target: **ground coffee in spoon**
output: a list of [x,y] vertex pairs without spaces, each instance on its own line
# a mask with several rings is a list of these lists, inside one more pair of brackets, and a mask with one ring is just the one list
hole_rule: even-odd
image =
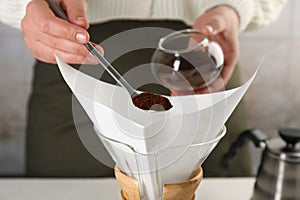
[[148,110],[161,111],[168,110],[173,107],[172,106],[172,105],[168,99],[160,95],[155,94],[146,92],[144,92],[132,98],[133,103],[135,106],[144,110]]

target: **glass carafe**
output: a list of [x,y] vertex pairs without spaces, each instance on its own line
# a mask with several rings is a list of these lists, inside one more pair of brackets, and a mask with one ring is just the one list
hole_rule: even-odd
[[163,186],[166,184],[178,183],[187,180],[193,173],[205,160],[226,132],[225,126],[217,135],[215,138],[206,140],[200,143],[192,143],[188,145],[170,146],[164,148],[156,152],[144,153],[137,152],[134,147],[124,143],[121,141],[113,140],[103,135],[98,131],[96,130],[97,134],[120,170],[128,176],[137,180],[139,187],[139,193],[142,200],[162,200],[163,190]]
[[196,90],[201,90],[209,85],[218,78],[223,67],[224,61],[224,57],[223,52],[219,44],[214,41],[212,41],[198,30],[192,29],[185,29],[187,30],[178,31],[170,34],[160,39],[157,49],[152,58],[152,72],[160,83],[174,92],[179,92],[182,94],[192,94]]

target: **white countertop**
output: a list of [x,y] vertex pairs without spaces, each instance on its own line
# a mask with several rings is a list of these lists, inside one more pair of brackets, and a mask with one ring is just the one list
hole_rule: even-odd
[[[107,178],[105,179],[0,179],[0,200],[121,200],[120,195],[120,189],[118,184],[114,178]],[[205,178],[201,183],[197,191],[196,200],[250,200],[252,195],[255,179],[253,178]]]

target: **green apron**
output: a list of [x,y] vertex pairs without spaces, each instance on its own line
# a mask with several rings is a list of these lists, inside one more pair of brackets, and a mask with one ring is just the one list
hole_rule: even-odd
[[[72,111],[72,93],[64,81],[56,65],[49,64],[37,61],[34,68],[34,77],[31,97],[29,102],[27,135],[26,136],[26,175],[30,177],[98,177],[113,176],[113,170],[100,162],[89,153],[82,143],[77,133],[74,123]],[[248,176],[251,172],[250,158],[247,149],[239,153],[238,157],[227,170],[222,169],[219,164],[221,156],[227,151],[230,144],[234,141],[238,134],[246,128],[245,123],[245,117],[241,104],[231,117],[226,125],[227,127],[227,133],[214,151],[203,165],[205,176]],[[164,27],[169,29],[178,30],[190,28],[183,23],[178,21],[129,21],[113,21],[91,26],[89,30],[92,42],[100,43],[111,36],[126,30],[141,27]],[[133,67],[149,62],[154,50],[152,49],[144,49],[136,51],[123,55],[112,63],[120,73],[124,73]],[[93,126],[86,114],[80,120],[80,130],[86,130],[87,133],[94,133],[89,135],[91,140],[100,141],[93,130]],[[158,92],[165,94],[169,92],[162,87],[156,88],[150,85],[140,88],[144,90]],[[114,83],[111,77],[106,72],[101,79],[107,82]],[[105,47],[105,54],[107,58],[110,54],[116,46]],[[236,73],[228,85],[236,84],[239,82]],[[81,110],[80,112],[84,113],[83,109],[75,102]],[[105,151],[102,145],[98,150]]]

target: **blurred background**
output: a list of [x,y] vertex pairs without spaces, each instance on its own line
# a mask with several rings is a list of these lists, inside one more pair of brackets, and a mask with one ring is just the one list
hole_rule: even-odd
[[[300,51],[300,12],[296,12],[300,7],[300,0],[289,0],[286,6],[276,22],[266,28],[241,34],[240,39],[241,55],[240,62],[242,77],[245,82],[253,73],[262,57],[267,56],[257,77],[244,98],[248,119],[248,124],[249,128],[258,128],[262,130],[270,136],[276,136],[277,129],[284,127],[300,128],[300,60],[298,55]],[[0,67],[1,71],[0,76],[0,176],[6,176],[11,175],[18,176],[24,174],[24,160],[26,117],[26,108],[31,89],[32,72],[34,60],[24,44],[21,32],[0,23]],[[259,161],[259,151],[253,150],[255,164]],[[258,166],[254,165],[254,173]]]

